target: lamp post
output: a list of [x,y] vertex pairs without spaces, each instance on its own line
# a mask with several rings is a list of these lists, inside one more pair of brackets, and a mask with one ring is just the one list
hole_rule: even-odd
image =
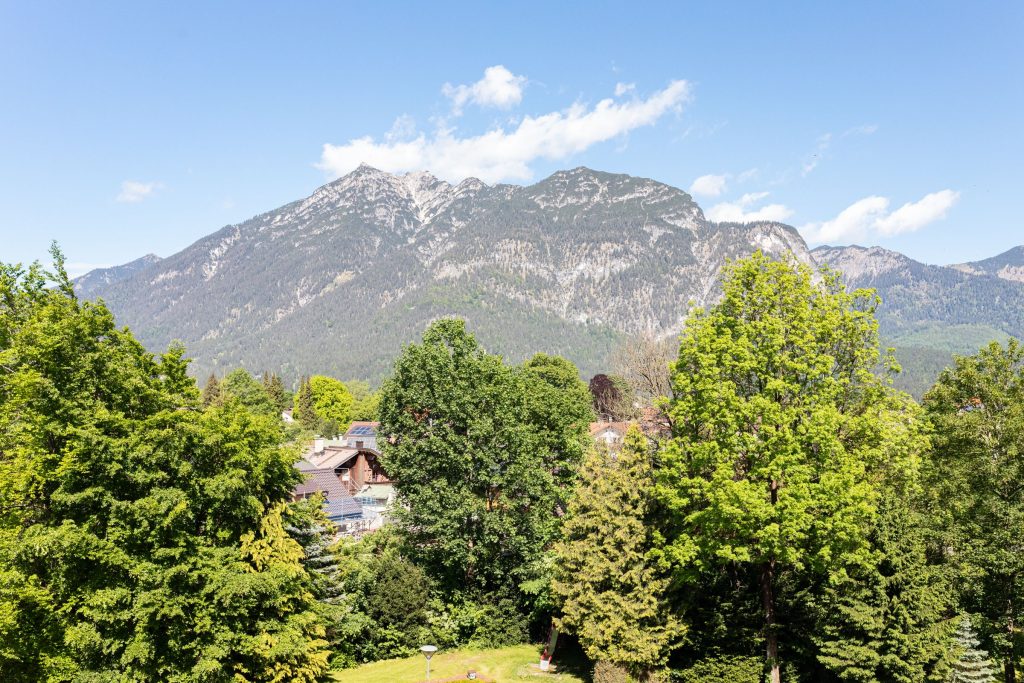
[[426,679],[429,683],[430,679],[430,661],[433,654],[437,651],[437,647],[432,645],[425,645],[421,646],[420,650],[424,655],[426,659]]

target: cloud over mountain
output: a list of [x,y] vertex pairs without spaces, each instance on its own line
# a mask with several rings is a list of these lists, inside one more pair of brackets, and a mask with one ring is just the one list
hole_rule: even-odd
[[[533,178],[532,163],[539,159],[561,161],[601,143],[653,124],[669,112],[678,111],[690,96],[691,89],[688,81],[676,80],[646,98],[636,97],[626,100],[604,99],[592,106],[577,102],[563,110],[535,116],[526,115],[513,127],[497,126],[481,134],[462,136],[457,128],[442,123],[431,133],[413,130],[379,140],[369,136],[353,139],[343,144],[324,144],[319,165],[330,177],[339,177],[365,163],[392,173],[430,169],[441,177],[452,181],[474,176],[488,183]],[[464,101],[475,96],[466,94]],[[476,88],[482,81],[472,86],[459,86]]]

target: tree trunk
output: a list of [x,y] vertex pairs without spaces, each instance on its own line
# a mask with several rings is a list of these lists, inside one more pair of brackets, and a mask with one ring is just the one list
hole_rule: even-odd
[[775,621],[774,577],[775,571],[775,561],[773,557],[762,566],[761,577],[761,590],[765,624],[766,650],[766,656],[767,662],[770,667],[770,683],[781,683],[778,650],[778,640]]
[[1010,587],[1011,591],[1008,601],[1008,614],[1007,625],[1009,648],[1009,655],[1004,665],[1005,677],[1005,683],[1016,683],[1015,659],[1015,620],[1014,622],[1015,609],[1012,590],[1015,582],[1011,579]]

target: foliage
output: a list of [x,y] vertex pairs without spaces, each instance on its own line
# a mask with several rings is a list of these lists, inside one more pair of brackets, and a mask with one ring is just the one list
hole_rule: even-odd
[[203,681],[314,681],[325,671],[327,658],[322,627],[300,561],[301,549],[283,533],[280,508],[296,478],[290,456],[278,446],[279,427],[275,421],[249,412],[236,397],[203,412],[180,346],[156,357],[146,352],[127,330],[118,329],[104,304],[76,301],[59,252],[55,252],[56,273],[49,279],[39,267],[0,266],[0,498],[0,678],[6,681],[72,680]]
[[278,413],[271,398],[263,384],[244,368],[237,368],[227,374],[221,383],[220,388],[225,397],[234,397],[244,406],[255,414],[275,417]]
[[353,398],[353,403],[350,414],[351,420],[364,421],[376,421],[378,417],[380,397],[379,392],[372,391],[368,383],[361,380],[351,380],[344,382]]
[[629,383],[621,377],[611,376],[604,374],[597,374],[591,380],[589,384],[594,410],[602,420],[621,421],[632,419],[636,416],[636,398]]
[[673,374],[674,397],[669,408],[676,435],[663,451],[659,495],[670,516],[670,554],[681,580],[694,582],[701,574],[739,565],[756,571],[769,667],[774,681],[779,681],[779,584],[789,573],[816,575],[839,581],[851,573],[869,571],[875,561],[868,535],[875,513],[875,492],[868,474],[884,465],[912,468],[916,445],[902,443],[907,433],[902,403],[886,400],[887,389],[871,374],[878,360],[874,294],[864,291],[847,293],[836,274],[824,269],[817,279],[808,268],[755,255],[726,267],[722,302],[707,311],[695,311],[687,322]]
[[685,669],[673,671],[671,679],[674,683],[720,683],[728,681],[730,683],[762,683],[763,662],[759,658],[746,656],[724,655],[726,656],[711,656],[697,662]]
[[214,373],[210,373],[201,395],[201,399],[203,407],[209,407],[220,403],[224,398],[219,381]]
[[956,656],[949,675],[947,679],[948,683],[990,683],[995,681],[995,667],[987,653],[979,648],[980,643],[973,628],[969,617],[965,616],[960,619],[954,638],[953,646]]
[[318,420],[320,433],[328,435],[340,434],[346,431],[351,418],[351,411],[353,404],[353,398],[343,382],[334,378],[321,375],[314,375],[308,379],[308,386],[312,396],[314,410]]
[[934,456],[927,471],[927,486],[933,497],[932,512],[942,533],[936,540],[959,588],[960,609],[975,614],[987,648],[1002,662],[1007,675],[1020,666],[1024,645],[1020,625],[1024,617],[1024,485],[1024,359],[1024,346],[1012,339],[1005,346],[994,342],[973,356],[958,357],[954,367],[943,372],[935,386],[925,396],[924,406],[934,430]]
[[592,675],[592,683],[630,683],[630,678],[627,670],[620,665],[606,660],[599,660],[595,663]]
[[263,372],[262,384],[276,411],[279,413],[285,410],[290,403],[283,383],[279,375],[275,373]]
[[408,539],[411,556],[447,591],[512,596],[543,572],[542,553],[558,532],[557,508],[564,503],[577,462],[579,425],[572,429],[551,418],[551,412],[539,404],[550,392],[538,390],[538,381],[545,381],[539,367],[527,372],[504,364],[500,358],[486,353],[458,319],[442,319],[425,331],[422,343],[408,346],[396,363],[394,374],[381,389],[381,428],[382,464],[396,482],[398,500],[393,517]]
[[645,437],[633,426],[627,433],[623,448],[615,460],[605,451],[594,448],[586,461],[580,486],[569,507],[569,512],[563,526],[563,540],[556,546],[557,570],[553,590],[560,599],[562,615],[558,622],[561,627],[577,635],[587,655],[594,661],[606,661],[640,675],[666,663],[670,650],[685,632],[664,601],[668,581],[659,570],[658,538],[652,538],[649,525],[654,485],[649,449]]
[[300,381],[299,388],[293,399],[293,418],[307,429],[312,430],[316,429],[319,419],[316,411],[314,399],[311,387],[310,388],[309,378],[303,377]]

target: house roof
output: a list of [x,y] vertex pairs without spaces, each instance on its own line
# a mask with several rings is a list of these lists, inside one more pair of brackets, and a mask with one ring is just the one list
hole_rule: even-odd
[[368,484],[361,489],[356,495],[360,497],[372,498],[379,500],[387,500],[394,493],[394,487],[390,484]]
[[323,493],[327,496],[337,495],[342,493],[346,493],[339,479],[332,469],[314,469],[303,471],[303,481],[296,486],[294,490],[294,495],[305,495],[319,492]]
[[325,513],[329,520],[336,521],[358,518],[363,515],[363,508],[361,504],[346,493],[342,498],[329,498],[325,500],[324,507]]
[[594,436],[608,429],[611,429],[624,435],[630,426],[636,423],[630,422],[592,422],[589,427],[590,434]]
[[334,521],[356,518],[362,516],[362,506],[349,494],[332,469],[315,468],[303,471],[304,477],[303,482],[296,486],[293,492],[296,495],[305,495],[317,493],[322,493],[324,497],[324,510],[328,518]]
[[376,421],[353,421],[349,427],[345,435],[346,437],[365,436],[376,436],[378,427],[380,423]]
[[322,469],[333,469],[343,465],[355,457],[359,451],[355,448],[341,447],[327,447],[322,451],[315,453],[306,455],[305,459],[309,461],[316,467]]

